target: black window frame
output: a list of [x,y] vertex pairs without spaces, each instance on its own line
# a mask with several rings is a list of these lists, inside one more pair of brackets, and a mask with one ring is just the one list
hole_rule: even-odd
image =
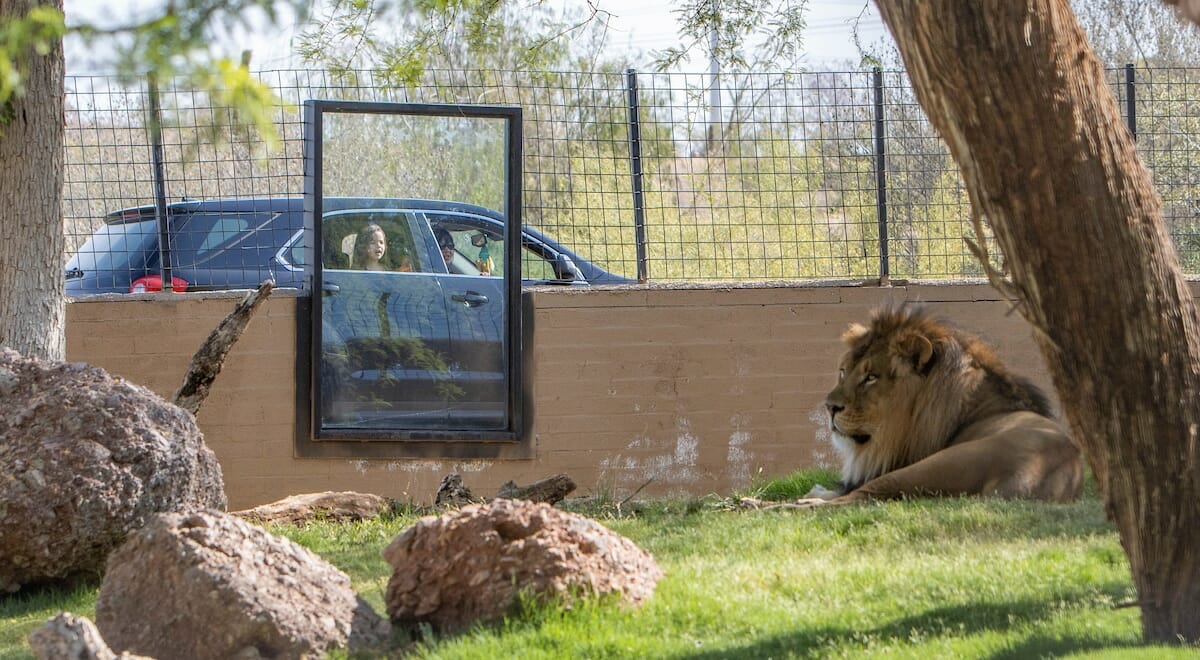
[[[296,455],[302,457],[421,458],[531,458],[534,448],[527,429],[532,410],[529,356],[524,348],[529,345],[533,316],[528,297],[523,297],[520,267],[522,230],[521,213],[522,187],[522,112],[520,107],[479,105],[372,102],[329,100],[305,100],[304,105],[305,161],[304,221],[307,276],[312,294],[300,306],[297,322],[297,415]],[[518,265],[504,273],[506,368],[508,372],[506,423],[502,429],[322,429],[320,424],[321,378],[322,261],[317,255],[323,210],[323,119],[329,113],[349,113],[488,118],[504,120],[506,133],[505,230],[504,261]]]

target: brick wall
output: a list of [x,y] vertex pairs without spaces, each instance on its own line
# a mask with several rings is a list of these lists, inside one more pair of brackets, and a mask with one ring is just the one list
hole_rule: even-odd
[[[992,341],[1013,369],[1048,387],[1046,373],[1026,323],[986,285],[924,285],[895,287],[771,286],[719,287],[634,287],[615,289],[548,288],[534,291],[533,392],[535,458],[518,460],[435,460],[294,458],[297,300],[293,291],[278,290],[260,310],[229,357],[196,419],[223,467],[230,508],[244,508],[305,491],[354,490],[428,503],[445,473],[458,470],[474,492],[491,495],[507,479],[523,484],[557,473],[568,473],[579,485],[578,495],[626,496],[644,486],[641,495],[731,493],[755,480],[834,461],[823,435],[823,400],[841,352],[839,337],[849,322],[864,320],[871,308],[890,301],[922,301],[937,313]],[[79,300],[68,305],[67,351],[69,360],[90,362],[169,397],[178,386],[191,355],[241,295],[155,294]]]

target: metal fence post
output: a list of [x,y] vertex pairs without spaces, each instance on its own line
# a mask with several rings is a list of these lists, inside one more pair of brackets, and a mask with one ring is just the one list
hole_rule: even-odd
[[879,231],[880,260],[879,269],[881,285],[887,285],[890,277],[888,240],[885,140],[883,88],[883,78],[881,68],[875,67],[873,71],[875,167],[876,172],[877,212]]
[[161,281],[162,291],[173,292],[170,252],[169,226],[165,185],[165,172],[163,160],[162,127],[157,78],[152,72],[148,77],[148,101],[149,109],[148,126],[151,142],[152,173],[155,198],[156,219],[158,227]]
[[1135,80],[1135,73],[1134,64],[1128,62],[1125,66],[1125,89],[1127,124],[1129,130],[1135,141],[1137,140],[1136,119],[1136,103]]
[[630,162],[631,168],[637,268],[637,278],[640,283],[646,283],[648,279],[648,268],[646,236],[643,179],[637,74],[636,69],[630,68],[626,70],[627,93],[628,97]]

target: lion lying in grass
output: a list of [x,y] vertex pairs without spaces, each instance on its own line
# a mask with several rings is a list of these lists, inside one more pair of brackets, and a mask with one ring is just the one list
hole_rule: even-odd
[[928,317],[922,309],[889,308],[875,312],[868,327],[854,323],[842,337],[848,348],[839,365],[838,382],[825,401],[833,442],[843,460],[841,490],[813,492],[795,504],[809,506],[915,496],[979,495],[1067,502],[1079,497],[1083,478],[1082,454],[1063,427],[1054,421],[1045,395],[1029,381],[1009,373],[986,343]]

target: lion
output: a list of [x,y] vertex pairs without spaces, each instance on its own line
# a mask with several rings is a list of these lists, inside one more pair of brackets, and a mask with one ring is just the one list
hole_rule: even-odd
[[1079,497],[1083,480],[1081,449],[1054,418],[1046,395],[1027,379],[1010,374],[987,343],[933,318],[921,307],[891,307],[874,311],[868,327],[853,323],[842,337],[848,349],[840,361],[837,383],[825,400],[833,443],[843,460],[841,489],[810,494],[803,504],[847,504],[872,499],[891,499],[909,496],[990,496],[1069,502]]

